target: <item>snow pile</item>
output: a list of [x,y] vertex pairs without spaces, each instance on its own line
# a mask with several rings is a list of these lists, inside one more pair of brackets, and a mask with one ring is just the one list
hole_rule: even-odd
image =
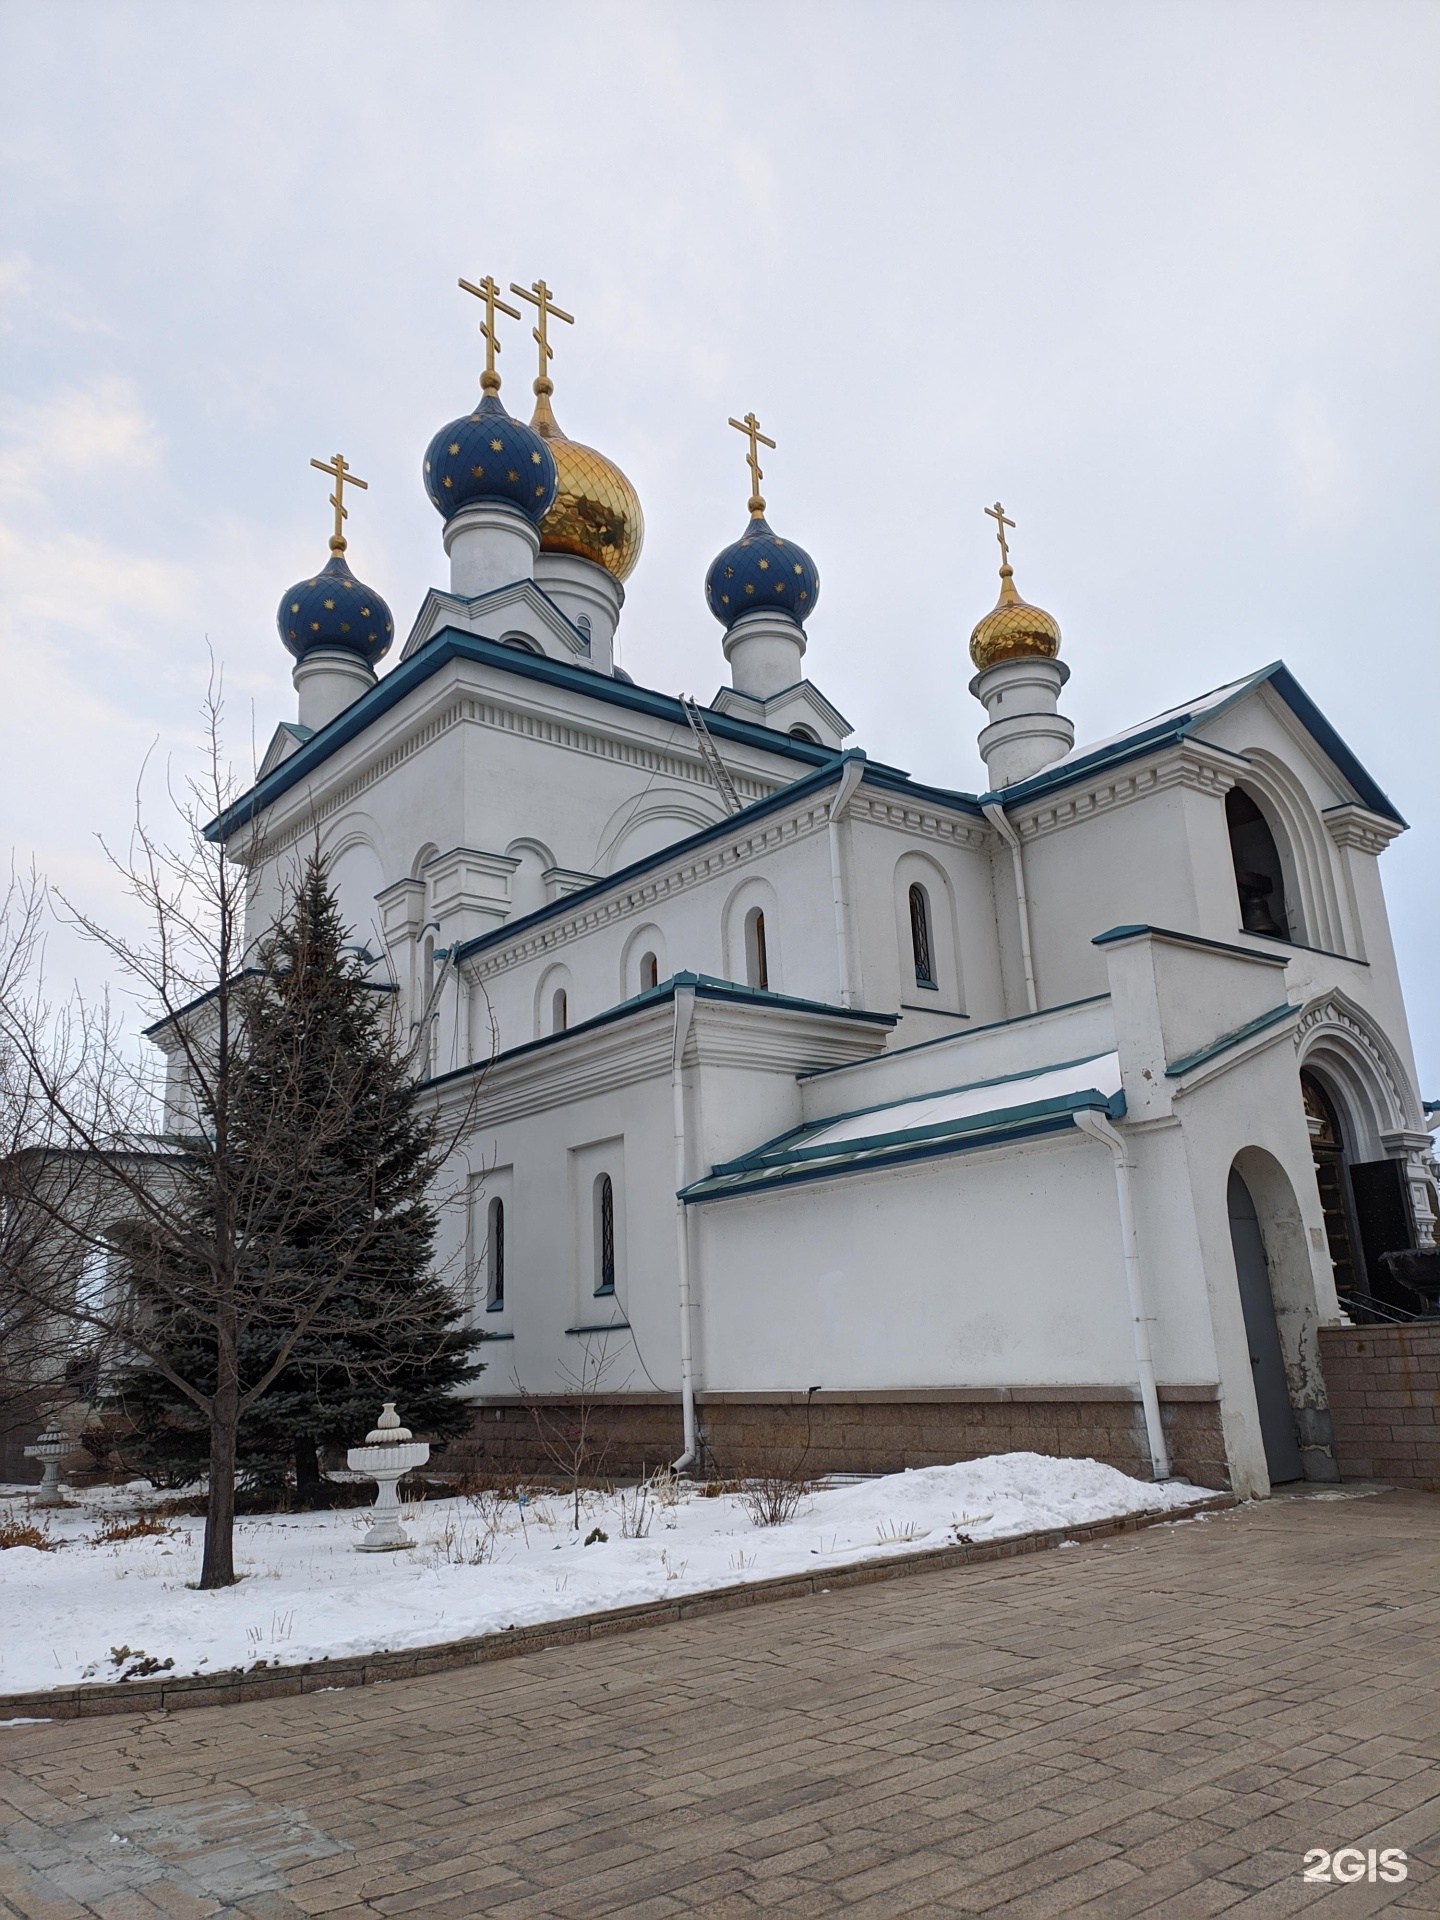
[[21,1489],[0,1490],[0,1518],[41,1525],[54,1550],[17,1546],[0,1552],[0,1694],[87,1682],[276,1665],[417,1646],[873,1558],[1184,1506],[1204,1490],[1142,1483],[1098,1462],[1014,1453],[814,1488],[782,1525],[756,1526],[744,1492],[708,1496],[684,1483],[582,1495],[579,1527],[567,1494],[456,1497],[406,1508],[404,1525],[418,1544],[409,1552],[365,1555],[354,1550],[370,1523],[367,1509],[241,1519],[236,1528],[237,1587],[203,1594],[186,1584],[197,1579],[202,1522],[183,1518],[146,1537],[105,1540],[104,1534],[155,1501],[144,1484],[71,1496],[75,1504],[45,1516]]

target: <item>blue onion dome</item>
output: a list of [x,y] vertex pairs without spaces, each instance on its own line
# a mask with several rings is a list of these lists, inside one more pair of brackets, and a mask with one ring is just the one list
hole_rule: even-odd
[[719,554],[707,573],[705,592],[710,611],[727,629],[743,615],[764,608],[781,611],[802,626],[814,609],[819,593],[818,572],[811,557],[800,546],[775,534],[761,513],[756,512],[739,540]]
[[379,595],[354,577],[344,557],[344,541],[332,541],[332,559],[314,578],[297,583],[282,597],[276,621],[282,642],[297,659],[318,648],[340,648],[356,654],[372,667],[387,651],[393,638],[393,621],[389,607]]
[[543,437],[508,414],[495,392],[486,392],[473,413],[448,424],[435,435],[424,457],[424,481],[432,503],[447,521],[466,506],[489,501],[515,507],[537,526],[553,504],[557,493],[557,464]]

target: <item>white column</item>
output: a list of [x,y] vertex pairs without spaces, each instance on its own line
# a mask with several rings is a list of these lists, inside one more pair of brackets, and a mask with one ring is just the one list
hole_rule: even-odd
[[1070,676],[1068,667],[1060,660],[1035,657],[1002,662],[975,675],[969,684],[971,693],[985,706],[991,722],[979,734],[978,743],[992,790],[1021,782],[1067,754],[1074,745],[1074,724],[1057,712],[1058,695]]
[[727,632],[722,646],[732,671],[732,684],[736,691],[763,701],[797,684],[802,679],[806,637],[802,628],[787,616],[767,609],[743,615]]
[[318,648],[298,659],[292,671],[292,682],[298,694],[298,722],[302,726],[317,732],[376,684],[376,674],[359,656],[345,649]]
[[610,674],[613,662],[613,640],[625,594],[621,583],[600,565],[574,554],[541,552],[533,565],[535,582],[581,631],[588,633],[590,645],[589,662],[597,671]]
[[520,580],[532,578],[539,547],[539,531],[519,509],[500,502],[480,502],[464,508],[445,524],[443,539],[451,564],[451,592],[469,600]]

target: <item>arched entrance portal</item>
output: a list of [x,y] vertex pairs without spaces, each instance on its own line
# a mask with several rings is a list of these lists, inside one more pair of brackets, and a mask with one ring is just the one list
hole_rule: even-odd
[[1305,1477],[1272,1292],[1267,1257],[1254,1201],[1240,1172],[1231,1169],[1227,1194],[1230,1231],[1268,1474],[1273,1483],[1284,1483]]
[[1330,1256],[1340,1305],[1353,1319],[1363,1322],[1413,1317],[1415,1302],[1393,1278],[1382,1256],[1409,1248],[1415,1240],[1402,1163],[1392,1158],[1360,1161],[1339,1100],[1315,1071],[1302,1068],[1300,1078]]

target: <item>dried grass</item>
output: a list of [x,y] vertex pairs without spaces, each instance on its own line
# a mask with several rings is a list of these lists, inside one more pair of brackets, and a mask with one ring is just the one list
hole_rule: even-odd
[[17,1547],[28,1547],[43,1551],[53,1551],[57,1543],[51,1540],[46,1533],[32,1524],[12,1519],[0,1519],[0,1550]]

